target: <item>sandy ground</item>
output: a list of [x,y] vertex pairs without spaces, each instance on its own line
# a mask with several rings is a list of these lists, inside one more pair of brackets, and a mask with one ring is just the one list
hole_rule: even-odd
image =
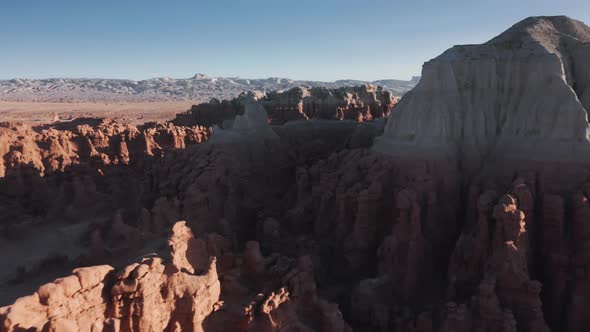
[[105,117],[114,118],[129,123],[138,124],[150,121],[163,120],[168,120],[173,118],[175,114],[189,110],[191,105],[199,103],[201,101],[180,101],[158,102],[114,103],[92,103],[88,102],[78,103],[29,102],[0,101],[0,122],[5,121],[15,122],[18,121],[28,123],[32,125],[46,123],[51,121],[53,112],[57,113],[62,119],[68,119],[82,117]]

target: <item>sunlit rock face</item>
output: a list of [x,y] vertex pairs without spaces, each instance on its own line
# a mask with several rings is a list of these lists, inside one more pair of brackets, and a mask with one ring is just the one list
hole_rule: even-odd
[[389,119],[383,135],[375,146],[375,150],[394,155],[453,156],[461,160],[466,169],[480,168],[484,161],[500,157],[521,159],[590,161],[587,112],[590,107],[590,60],[590,28],[580,22],[564,17],[533,17],[519,23],[497,37],[481,45],[465,45],[455,46],[424,65],[422,79],[415,89],[404,96]]
[[126,165],[132,162],[139,162],[144,158],[162,154],[167,151],[186,148],[187,145],[201,143],[207,140],[211,133],[211,128],[196,126],[176,126],[169,122],[151,122],[138,126],[121,123],[111,119],[80,118],[70,122],[56,123],[52,125],[32,127],[18,123],[0,123],[0,178],[28,170],[41,175],[63,172],[66,168],[74,166],[88,166],[96,168],[112,165]]
[[111,266],[105,265],[75,269],[70,276],[58,279],[42,286],[33,294],[19,299],[12,305],[0,308],[0,330],[5,331],[247,331],[312,331],[315,323],[324,331],[345,332],[352,331],[344,321],[336,305],[322,299],[317,295],[312,262],[308,256],[293,260],[283,257],[277,261],[276,257],[263,257],[258,242],[249,241],[243,254],[229,252],[228,240],[219,235],[196,238],[183,220],[175,223],[168,241],[170,258],[166,261],[157,256],[147,257],[116,271]]

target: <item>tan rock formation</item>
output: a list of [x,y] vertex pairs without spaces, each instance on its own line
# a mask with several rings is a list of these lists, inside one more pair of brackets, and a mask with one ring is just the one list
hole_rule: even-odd
[[[217,270],[217,260],[214,256],[204,263],[202,258],[213,252],[220,253],[213,243],[196,238],[182,220],[174,225],[169,241],[172,262],[167,263],[158,257],[145,258],[118,271],[107,265],[75,269],[72,275],[42,286],[33,295],[21,298],[12,305],[0,309],[0,320],[3,331],[19,331],[23,329],[34,331],[181,331],[226,330],[243,331],[314,330],[308,324],[318,324],[323,331],[350,331],[336,306],[318,298],[313,273],[313,266],[308,258],[303,257],[296,262],[263,258],[257,249],[257,242],[252,242],[245,253],[243,267],[239,261],[226,267],[221,284]],[[246,282],[246,280],[268,281],[270,285],[260,284],[265,288],[277,284],[285,285],[267,295],[259,294],[248,304],[242,301],[256,294],[245,284],[236,288],[231,282]],[[300,316],[299,311],[306,311],[306,318]],[[238,280],[230,279],[230,275],[238,275]],[[307,315],[317,316],[312,320]]]
[[193,106],[189,112],[177,116],[172,122],[178,125],[198,125],[211,126],[215,125],[224,126],[224,122],[244,113],[244,100],[253,97],[265,108],[272,124],[282,124],[289,121],[315,119],[354,120],[360,122],[367,121],[388,116],[399,99],[381,87],[370,85],[363,85],[358,87],[344,87],[335,89],[298,87],[282,92],[272,91],[265,94],[261,93],[243,94],[230,101],[220,101],[215,99],[209,102]]
[[201,331],[203,320],[214,310],[214,306],[219,299],[221,289],[218,277],[215,258],[211,259],[203,275],[195,275],[185,269],[196,264],[191,257],[187,256],[188,250],[184,250],[194,238],[188,235],[189,230],[181,222],[176,224],[170,241],[174,257],[172,264],[167,264],[157,257],[143,259],[115,273],[111,266],[97,266],[73,270],[73,275],[42,286],[33,295],[20,299],[11,306],[0,308],[0,319],[3,331],[19,331],[23,329],[38,331],[93,331],[98,330],[121,331],[173,331],[177,326],[184,330]]

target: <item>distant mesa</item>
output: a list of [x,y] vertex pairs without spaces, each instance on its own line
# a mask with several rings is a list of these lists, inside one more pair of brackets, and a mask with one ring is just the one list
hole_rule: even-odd
[[189,112],[178,114],[172,122],[178,125],[191,126],[195,125],[208,126],[217,125],[223,127],[224,122],[231,120],[237,116],[243,114],[245,101],[252,99],[258,101],[267,111],[270,123],[276,125],[284,124],[289,121],[316,119],[339,120],[352,120],[359,122],[385,118],[391,113],[399,98],[380,86],[370,85],[335,88],[315,87],[295,87],[284,91],[254,92],[243,93],[231,100],[220,100],[213,98],[207,103],[203,103],[193,106]]

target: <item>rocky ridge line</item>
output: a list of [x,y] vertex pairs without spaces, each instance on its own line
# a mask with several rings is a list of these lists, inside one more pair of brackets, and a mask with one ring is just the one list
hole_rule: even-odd
[[361,85],[361,86],[334,88],[316,87],[312,88],[296,87],[286,91],[273,91],[265,93],[257,92],[244,93],[234,99],[221,101],[214,99],[207,103],[195,105],[186,113],[179,114],[171,121],[178,125],[231,126],[231,122],[234,117],[244,112],[244,100],[253,98],[265,108],[272,125],[280,125],[290,121],[316,119],[367,121],[384,118],[390,115],[399,98],[380,86],[370,85]]

